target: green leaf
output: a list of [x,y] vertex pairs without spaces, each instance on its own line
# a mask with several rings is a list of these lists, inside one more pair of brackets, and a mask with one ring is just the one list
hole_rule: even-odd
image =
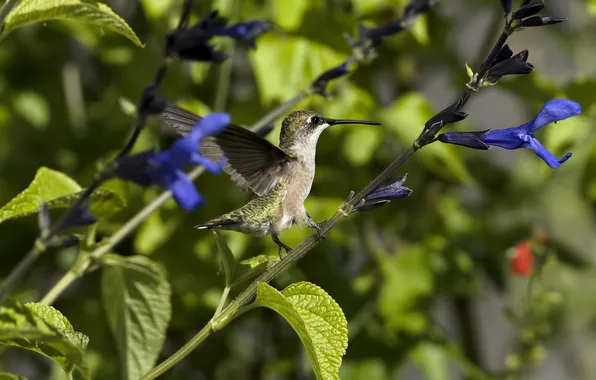
[[[259,90],[259,94],[263,102],[267,104],[277,101],[285,101],[294,96],[298,90],[307,88],[311,81],[326,70],[341,63],[346,58],[346,54],[342,54],[321,43],[314,42],[302,37],[288,36],[280,38],[269,33],[258,40],[259,47],[251,57]],[[275,70],[272,70],[271,62],[275,62]]]
[[[404,144],[411,145],[419,135],[423,129],[426,121],[435,114],[428,100],[421,93],[409,93],[402,96],[391,106],[381,112],[381,118],[383,125],[387,128],[391,128],[397,136]],[[468,182],[472,181],[471,177],[460,154],[462,150],[460,147],[436,142],[426,147],[417,154],[426,166],[433,170],[436,174],[450,178],[455,177],[463,182]]]
[[20,193],[7,204],[0,209],[0,223],[8,219],[31,214],[37,212],[42,203],[51,201],[61,197],[79,192],[81,188],[73,179],[62,173],[42,166],[37,172],[33,180],[26,190]]
[[37,22],[41,22],[49,20],[66,20],[90,23],[105,29],[111,30],[122,35],[130,40],[137,46],[142,46],[141,42],[129,25],[108,6],[98,1],[90,0],[21,0],[6,17],[4,33],[8,33],[24,25]]
[[122,373],[120,379],[137,379],[154,366],[166,336],[166,332],[171,316],[171,290],[163,267],[144,256],[123,257],[116,255],[107,255],[102,262],[106,265],[102,277],[102,299],[107,315],[108,322],[116,340],[120,359]]
[[83,355],[88,343],[88,337],[74,330],[69,321],[57,310],[50,306],[37,303],[28,303],[24,305],[18,303],[11,307],[0,306],[0,344],[4,344],[18,347],[37,352],[54,360],[68,373],[75,369],[80,370],[84,377],[89,378],[88,369]]
[[[118,194],[106,188],[99,188],[94,191],[90,198],[91,202],[90,213],[97,217],[107,217],[116,213],[125,207],[126,203],[124,199]],[[74,194],[68,195],[48,202],[48,209],[66,208],[70,207],[85,191],[81,191]]]
[[[69,208],[78,198],[84,192],[79,184],[65,174],[42,166],[37,172],[33,180],[26,190],[20,193],[7,204],[0,209],[0,223],[12,218],[27,216],[38,212],[42,202],[46,202],[49,209]],[[107,217],[119,211],[125,207],[125,201],[120,195],[108,189],[101,188],[94,191],[91,197],[91,206],[90,211],[94,216],[101,217]]]
[[222,264],[224,270],[226,281],[226,287],[230,287],[234,280],[236,265],[236,260],[233,254],[225,241],[222,236],[215,231],[213,231],[214,236],[218,247],[218,252],[220,253]]
[[298,29],[302,23],[303,17],[312,5],[313,0],[294,0],[290,1],[284,0],[272,0],[271,8],[273,13],[273,21],[285,30],[289,31]]
[[254,304],[272,309],[284,317],[298,334],[309,355],[317,379],[339,379],[339,369],[348,344],[348,332],[346,319],[339,305],[321,288],[308,282],[299,282],[289,286],[281,292],[265,283],[259,281],[257,289],[257,298]]
[[26,377],[17,375],[15,374],[4,372],[0,372],[0,380],[27,380]]

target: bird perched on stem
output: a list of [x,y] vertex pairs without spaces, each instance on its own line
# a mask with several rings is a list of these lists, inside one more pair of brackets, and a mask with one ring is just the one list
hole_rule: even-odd
[[[197,229],[209,229],[232,230],[256,236],[272,235],[272,240],[278,245],[278,253],[281,259],[282,248],[288,253],[292,249],[280,241],[277,234],[294,224],[303,224],[320,232],[320,226],[313,221],[303,205],[310,192],[315,173],[315,164],[316,144],[321,133],[330,126],[344,124],[356,124],[379,125],[380,123],[369,121],[329,119],[309,110],[297,110],[288,115],[282,122],[279,148],[264,138],[245,128],[231,124],[216,135],[203,139],[200,144],[200,152],[202,156],[216,162],[225,157],[226,161],[224,170],[239,187],[251,189],[255,195],[247,204],[235,210],[196,226]],[[187,134],[200,119],[197,115],[169,103],[164,112],[163,117],[166,123],[182,135]]]

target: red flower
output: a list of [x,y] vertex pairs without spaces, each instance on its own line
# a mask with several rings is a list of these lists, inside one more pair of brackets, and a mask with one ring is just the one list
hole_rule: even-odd
[[534,261],[531,248],[531,242],[528,240],[524,240],[517,244],[515,248],[514,254],[511,259],[510,263],[512,272],[516,275],[526,277],[531,276],[533,268],[533,261]]

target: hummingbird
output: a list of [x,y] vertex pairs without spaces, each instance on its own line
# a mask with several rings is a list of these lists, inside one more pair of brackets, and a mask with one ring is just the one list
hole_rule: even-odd
[[[279,240],[278,233],[295,224],[302,225],[312,228],[321,236],[319,224],[315,223],[304,207],[304,201],[310,193],[315,174],[315,164],[316,144],[321,133],[331,125],[350,124],[381,125],[374,121],[346,120],[326,118],[315,112],[307,110],[297,110],[285,117],[282,123],[279,146],[272,144],[262,136],[238,125],[230,125],[217,135],[208,137],[201,141],[199,149],[202,156],[216,162],[225,158],[224,170],[239,187],[252,190],[254,197],[242,207],[196,226],[197,229],[231,230],[255,236],[270,235],[278,247],[278,256],[282,258],[282,249],[289,253],[291,248]],[[191,112],[169,103],[163,113],[163,121],[182,135],[187,135],[201,118]]]

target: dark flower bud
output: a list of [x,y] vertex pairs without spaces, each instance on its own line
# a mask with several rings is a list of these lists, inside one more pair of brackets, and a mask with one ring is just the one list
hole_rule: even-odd
[[509,14],[511,12],[512,6],[512,0],[501,0],[501,3],[504,10],[505,14]]
[[539,2],[539,3],[523,5],[516,11],[512,14],[512,19],[515,20],[523,19],[527,17],[532,16],[539,12],[544,8],[544,4],[543,2]]
[[145,88],[142,93],[139,102],[138,109],[138,113],[146,115],[155,114],[159,114],[163,112],[167,104],[166,99],[160,98],[157,94],[157,90],[156,86],[152,85]]
[[329,81],[336,79],[349,73],[348,62],[346,61],[340,65],[328,70],[324,72],[315,79],[312,83],[310,87],[312,92],[322,95],[325,95],[325,90],[327,85]]
[[74,227],[78,227],[85,226],[93,224],[97,222],[97,218],[90,214],[89,209],[89,205],[80,205],[77,207],[69,209],[59,222],[58,221],[54,229],[55,234],[59,234],[69,228]]
[[512,51],[506,43],[501,49],[495,58],[491,66],[491,67],[503,61],[512,57],[513,53]]
[[412,192],[412,190],[402,185],[406,182],[407,174],[398,180],[388,184],[380,186],[365,197],[361,203],[354,208],[354,212],[359,211],[370,211],[380,207],[390,202],[391,200],[404,198],[409,196]]
[[566,20],[565,18],[552,17],[548,16],[543,17],[539,16],[534,16],[521,21],[521,27],[534,27],[555,24],[560,23]]
[[383,200],[400,199],[409,196],[412,192],[412,190],[408,188],[403,186],[406,180],[407,176],[405,174],[402,178],[387,185],[381,186],[375,190],[365,197],[365,200],[369,201],[376,200]]
[[155,155],[155,149],[151,149],[137,154],[125,156],[118,158],[115,163],[114,172],[115,176],[121,179],[135,183],[142,186],[150,186],[153,182],[148,173],[148,169],[151,160]]
[[183,60],[220,62],[227,58],[225,54],[214,50],[214,48],[208,44],[209,39],[213,37],[218,29],[225,27],[227,20],[218,16],[218,11],[213,11],[208,15],[193,26],[187,29],[179,29],[167,35],[165,46],[165,55],[168,57],[175,56]]
[[410,17],[424,12],[428,10],[434,4],[436,0],[410,0],[410,2],[406,5],[405,10],[406,17]]
[[359,36],[361,40],[370,40],[376,43],[380,42],[385,38],[392,35],[399,33],[405,29],[405,24],[401,20],[392,22],[376,27],[372,28],[368,28],[361,24],[358,26],[359,30]]
[[523,0],[521,6],[522,7],[529,4],[531,1],[532,0]]
[[529,54],[527,50],[523,50],[523,51],[510,58],[495,65],[488,70],[486,81],[494,84],[502,77],[506,75],[517,75],[530,73],[533,69],[533,65],[527,62],[528,56]]
[[453,144],[464,146],[476,149],[487,150],[489,149],[489,146],[485,144],[482,140],[490,130],[484,130],[486,131],[470,132],[447,132],[442,134],[438,136],[438,140],[444,143],[448,143]]
[[468,114],[462,111],[459,111],[462,105],[462,99],[460,98],[453,104],[449,106],[435,115],[425,123],[425,129],[430,129],[434,125],[438,123],[442,122],[442,126],[452,123],[458,122],[466,118]]

